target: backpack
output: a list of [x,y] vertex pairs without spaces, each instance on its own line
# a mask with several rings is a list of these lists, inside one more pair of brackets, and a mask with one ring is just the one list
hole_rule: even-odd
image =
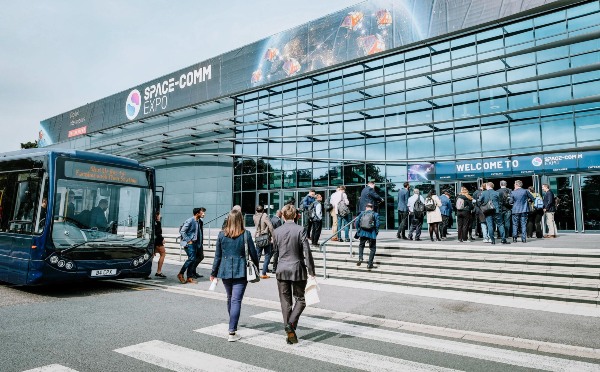
[[459,212],[460,211],[465,209],[465,202],[463,198],[457,198],[456,203],[456,208]]
[[535,209],[543,209],[544,203],[543,204],[543,200],[539,195],[537,196],[536,196],[533,204]]
[[375,222],[374,213],[371,211],[364,211],[362,215],[359,222],[360,228],[364,230],[371,230],[375,226]]
[[510,197],[511,197],[511,191],[509,190],[505,192],[499,192],[500,196],[500,204],[506,209],[512,209],[512,205]]
[[315,201],[309,205],[308,210],[308,214],[311,221],[313,221],[317,219],[316,210],[316,205],[317,201]]
[[333,207],[330,202],[330,197],[329,197],[325,200],[324,205],[324,209],[326,212],[330,212],[333,208]]
[[413,210],[413,214],[418,218],[422,218],[424,215],[425,210],[425,206],[423,202],[421,201],[421,197],[418,197],[416,201],[414,203]]
[[305,201],[308,196],[307,194],[306,196],[302,198],[297,209],[297,211],[302,212],[304,212],[304,209]]
[[435,211],[437,207],[435,202],[431,197],[427,197],[425,200],[425,210],[431,212],[431,211]]
[[350,212],[349,208],[343,200],[340,200],[340,201],[337,206],[337,214],[342,217],[343,217],[347,216]]

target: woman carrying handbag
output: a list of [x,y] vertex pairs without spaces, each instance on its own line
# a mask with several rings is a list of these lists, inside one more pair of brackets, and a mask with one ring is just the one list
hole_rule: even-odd
[[[258,266],[258,259],[255,246],[250,232],[244,229],[243,216],[241,212],[237,210],[233,210],[229,213],[225,228],[219,233],[216,244],[215,256],[212,269],[210,280],[213,281],[217,278],[221,278],[227,294],[227,308],[230,319],[229,322],[229,334],[228,341],[233,342],[238,340],[242,337],[236,333],[241,309],[241,304],[248,281],[247,276],[247,264]],[[251,264],[246,261],[250,258]]]

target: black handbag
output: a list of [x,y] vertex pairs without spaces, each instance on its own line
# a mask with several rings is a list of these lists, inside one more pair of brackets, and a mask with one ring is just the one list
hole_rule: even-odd
[[484,215],[489,215],[494,213],[495,211],[495,207],[491,199],[484,204],[480,206],[480,209]]
[[[267,232],[259,235],[256,235],[255,240],[255,245],[260,248],[264,248],[268,246],[270,243],[270,235],[267,229]],[[259,219],[258,228],[260,229],[261,227],[261,223],[263,215],[264,217],[264,212]]]

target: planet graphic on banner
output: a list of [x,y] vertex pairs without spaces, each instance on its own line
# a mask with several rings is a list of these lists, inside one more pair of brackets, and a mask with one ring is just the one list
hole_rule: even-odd
[[542,165],[543,161],[540,157],[536,157],[532,159],[532,164],[533,166],[538,167]]
[[141,104],[141,93],[136,89],[131,91],[127,99],[126,104],[126,115],[129,120],[133,120],[138,114],[140,110]]

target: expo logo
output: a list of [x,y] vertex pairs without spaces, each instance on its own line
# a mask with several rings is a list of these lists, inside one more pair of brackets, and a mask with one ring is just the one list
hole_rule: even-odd
[[532,165],[536,167],[537,167],[541,166],[543,162],[541,158],[540,157],[536,157],[532,159]]
[[126,102],[125,112],[128,119],[132,120],[136,118],[140,110],[141,104],[141,96],[140,92],[135,88],[129,95]]

